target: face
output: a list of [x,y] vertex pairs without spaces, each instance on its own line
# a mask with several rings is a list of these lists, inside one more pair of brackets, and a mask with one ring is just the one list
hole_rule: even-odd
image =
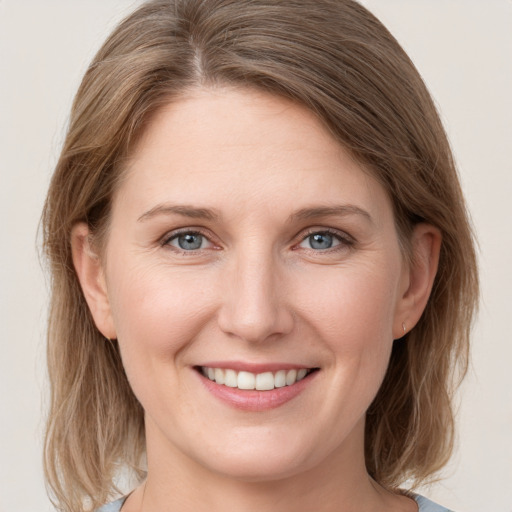
[[103,274],[109,309],[108,319],[96,322],[103,331],[112,329],[119,342],[123,361],[130,383],[145,410],[149,461],[167,457],[203,470],[252,480],[275,479],[341,460],[359,465],[363,459],[364,416],[385,375],[393,339],[401,336],[401,301],[409,281],[400,251],[390,202],[382,186],[361,168],[306,109],[279,98],[249,91],[218,89],[197,91],[161,110],[150,124],[135,151],[114,200]]

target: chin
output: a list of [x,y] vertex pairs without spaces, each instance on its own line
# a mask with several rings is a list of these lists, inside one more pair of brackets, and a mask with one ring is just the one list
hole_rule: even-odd
[[293,476],[306,470],[306,466],[305,461],[298,461],[287,454],[273,454],[269,455],[263,452],[252,457],[238,456],[215,461],[209,468],[212,472],[229,479],[250,483],[262,483],[282,480]]

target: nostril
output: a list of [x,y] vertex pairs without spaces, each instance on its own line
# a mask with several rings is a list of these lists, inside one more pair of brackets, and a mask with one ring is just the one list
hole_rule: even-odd
[[259,343],[274,339],[290,333],[293,329],[294,322],[292,314],[283,307],[276,305],[271,305],[267,304],[265,308],[252,304],[247,305],[240,301],[233,307],[227,308],[220,312],[218,319],[218,324],[221,330],[228,335],[252,343]]

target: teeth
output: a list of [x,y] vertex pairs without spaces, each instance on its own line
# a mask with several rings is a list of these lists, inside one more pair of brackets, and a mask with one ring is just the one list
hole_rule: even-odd
[[201,373],[210,380],[227,386],[244,390],[257,390],[264,391],[292,385],[306,377],[311,370],[304,368],[300,369],[282,370],[275,372],[265,372],[257,374],[245,371],[238,372],[232,369],[226,369],[205,367],[201,367]]
[[256,390],[270,390],[274,389],[274,376],[272,372],[261,373],[256,375]]
[[237,382],[237,375],[235,371],[230,369],[226,369],[228,370],[225,370],[224,380],[224,384],[229,387],[237,387],[238,383]]
[[295,369],[291,369],[293,370],[289,370],[286,375],[286,385],[292,385],[295,381],[296,383],[297,372]]
[[239,389],[243,389],[248,390],[255,389],[255,383],[256,377],[253,373],[242,371],[241,370],[238,374],[238,378],[237,380]]
[[297,373],[297,381],[299,381],[303,379],[306,375],[307,374],[307,370],[305,369],[299,369]]
[[281,370],[277,372],[276,373],[274,377],[274,385],[276,388],[283,387],[286,385],[286,370]]
[[224,370],[222,369],[216,368],[214,372],[215,380],[218,384],[224,384],[225,382]]

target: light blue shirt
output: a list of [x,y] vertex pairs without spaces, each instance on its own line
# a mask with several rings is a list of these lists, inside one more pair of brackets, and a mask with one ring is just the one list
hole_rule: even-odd
[[[412,495],[412,496],[418,504],[419,512],[451,512],[450,510],[437,504],[422,496],[418,495]],[[95,512],[119,512],[123,504],[127,497],[123,497],[116,501],[109,504],[103,506]]]
[[418,495],[412,495],[417,503],[419,508],[419,512],[451,512],[450,510],[433,502],[426,498],[422,496]]

